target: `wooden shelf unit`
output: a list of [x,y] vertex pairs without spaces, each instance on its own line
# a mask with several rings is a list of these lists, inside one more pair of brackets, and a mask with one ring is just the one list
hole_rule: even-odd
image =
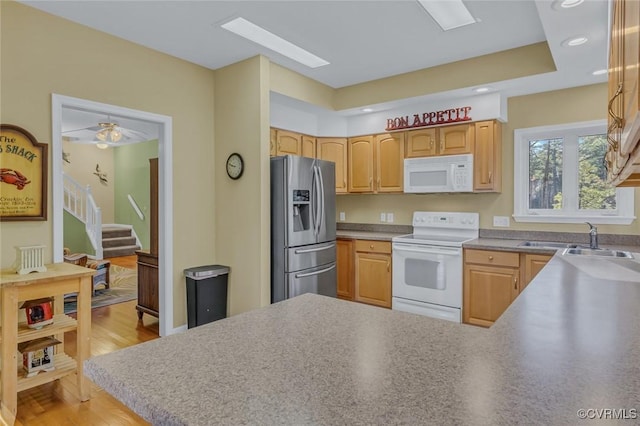
[[[83,362],[90,356],[92,278],[95,270],[67,263],[46,264],[47,271],[22,275],[17,274],[11,270],[0,270],[0,286],[2,326],[0,332],[0,357],[3,372],[0,376],[1,397],[0,410],[0,424],[14,425],[17,407],[17,392],[47,383],[71,374],[77,374],[77,392],[81,401],[87,401],[90,397],[90,385],[83,372]],[[27,378],[22,368],[22,360],[18,357],[17,344],[47,336],[53,336],[62,343],[57,345],[54,360],[55,370],[47,372],[41,371],[37,375]],[[39,329],[31,329],[23,322],[17,322],[20,302],[53,296],[53,313],[54,322]],[[75,359],[64,353],[64,332],[77,330],[77,354]],[[64,314],[64,294],[77,293],[77,320]],[[3,373],[12,370],[16,371],[15,375]]]

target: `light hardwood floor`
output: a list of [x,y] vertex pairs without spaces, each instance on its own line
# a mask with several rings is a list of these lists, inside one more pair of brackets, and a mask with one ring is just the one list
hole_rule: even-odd
[[[96,385],[92,384],[92,395],[89,401],[82,403],[75,395],[75,380],[73,376],[68,376],[62,379],[18,393],[18,401],[16,426],[76,426],[95,425],[106,426],[145,425],[149,424]],[[158,318],[145,315],[142,321],[137,320],[136,300],[94,309],[92,313],[92,331],[91,356],[107,353],[142,342],[158,338],[159,328]],[[65,351],[74,357],[76,352],[75,343],[75,332],[67,332],[65,336]],[[124,267],[135,268],[135,256],[108,259],[113,263]]]

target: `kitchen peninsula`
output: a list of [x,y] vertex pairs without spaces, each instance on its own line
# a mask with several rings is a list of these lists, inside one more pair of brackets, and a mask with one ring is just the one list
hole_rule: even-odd
[[[556,255],[491,328],[485,329],[309,294],[189,330],[184,333],[145,343],[85,361],[85,371],[95,382],[153,424],[174,425],[243,424],[488,424],[574,424],[580,422],[579,410],[611,409],[624,418],[638,418],[640,387],[640,309],[640,254],[633,260],[611,260]],[[607,277],[601,277],[606,263]]]

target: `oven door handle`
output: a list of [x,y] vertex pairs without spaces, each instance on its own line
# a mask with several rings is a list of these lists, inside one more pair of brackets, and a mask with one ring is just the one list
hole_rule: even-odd
[[393,250],[396,250],[400,252],[409,252],[421,254],[427,254],[450,255],[459,255],[461,250],[456,248],[448,248],[444,247],[434,248],[414,248],[416,246],[396,244],[398,243],[392,245]]

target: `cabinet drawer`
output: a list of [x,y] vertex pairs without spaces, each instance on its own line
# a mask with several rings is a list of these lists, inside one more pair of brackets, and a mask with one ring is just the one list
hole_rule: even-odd
[[511,267],[519,267],[519,254],[512,252],[493,251],[485,250],[466,249],[464,255],[465,263],[471,263],[491,265]]
[[355,248],[356,252],[361,252],[382,253],[391,254],[391,242],[384,241],[370,240],[356,240],[355,244]]

